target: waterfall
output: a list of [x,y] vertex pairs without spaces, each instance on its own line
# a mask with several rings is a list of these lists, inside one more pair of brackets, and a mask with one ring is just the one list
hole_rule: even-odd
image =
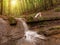
[[21,18],[16,18],[16,19],[21,21],[24,27],[25,32],[26,31],[29,30],[29,29],[25,21]]
[[26,23],[22,18],[18,18],[18,21],[19,19],[22,23],[24,27],[25,33],[24,31],[25,35],[24,33],[25,38],[24,39],[26,43],[26,41],[32,43],[34,45],[35,45],[36,40],[37,42],[36,38],[42,39],[46,39],[46,37],[42,35],[37,34],[37,32],[35,31],[29,30],[29,29]]

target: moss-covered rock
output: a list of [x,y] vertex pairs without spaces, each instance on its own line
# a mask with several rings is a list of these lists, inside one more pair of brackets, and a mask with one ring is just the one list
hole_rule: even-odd
[[9,17],[8,20],[10,25],[16,25],[17,23],[14,17]]
[[15,26],[11,26],[7,21],[2,18],[0,18],[0,45],[18,45],[16,43],[18,42],[15,42],[19,39],[21,39],[24,35],[24,30],[25,30],[23,25],[21,21],[22,20],[16,19],[17,23],[17,25]]

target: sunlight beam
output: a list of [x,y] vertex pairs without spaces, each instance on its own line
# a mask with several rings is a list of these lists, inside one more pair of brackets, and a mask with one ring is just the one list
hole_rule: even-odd
[[15,0],[11,0],[11,5],[14,6],[16,5],[17,1]]

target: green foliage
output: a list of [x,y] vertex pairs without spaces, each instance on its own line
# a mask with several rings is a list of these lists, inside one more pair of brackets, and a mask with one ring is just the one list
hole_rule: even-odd
[[14,6],[13,6],[9,3],[13,0],[3,0],[3,5],[4,9],[3,7],[4,10],[3,11],[4,15],[13,15],[17,16],[15,15],[20,16],[22,14],[27,12],[27,13],[35,11],[36,13],[37,10],[41,11],[44,10],[52,8],[50,7],[55,5],[57,5],[55,4],[60,3],[59,0],[20,0],[22,1],[18,0],[17,1],[18,3]]
[[53,10],[56,12],[60,12],[60,7],[58,7]]
[[48,29],[50,30],[60,30],[60,26],[55,26],[50,28]]
[[[60,17],[44,17],[43,16],[41,17],[36,18],[35,20],[33,15],[28,15],[30,16],[26,16],[24,17],[27,21],[28,22],[40,21],[44,21],[51,20],[55,20],[60,19]],[[35,15],[35,14],[34,13],[34,15]]]

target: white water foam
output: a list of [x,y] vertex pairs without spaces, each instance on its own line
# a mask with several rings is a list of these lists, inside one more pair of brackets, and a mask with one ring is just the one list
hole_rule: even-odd
[[31,43],[35,44],[35,41],[37,41],[36,38],[42,39],[46,39],[46,37],[42,35],[37,34],[37,32],[29,30],[29,29],[25,21],[20,18],[18,18],[22,23],[24,27],[25,31],[24,33],[26,34],[24,34],[25,38],[24,37],[25,41],[27,41]]
[[45,39],[46,39],[46,37],[42,35],[37,34],[37,32],[28,30],[28,31],[25,32],[26,40],[31,42],[36,41],[36,38]]

